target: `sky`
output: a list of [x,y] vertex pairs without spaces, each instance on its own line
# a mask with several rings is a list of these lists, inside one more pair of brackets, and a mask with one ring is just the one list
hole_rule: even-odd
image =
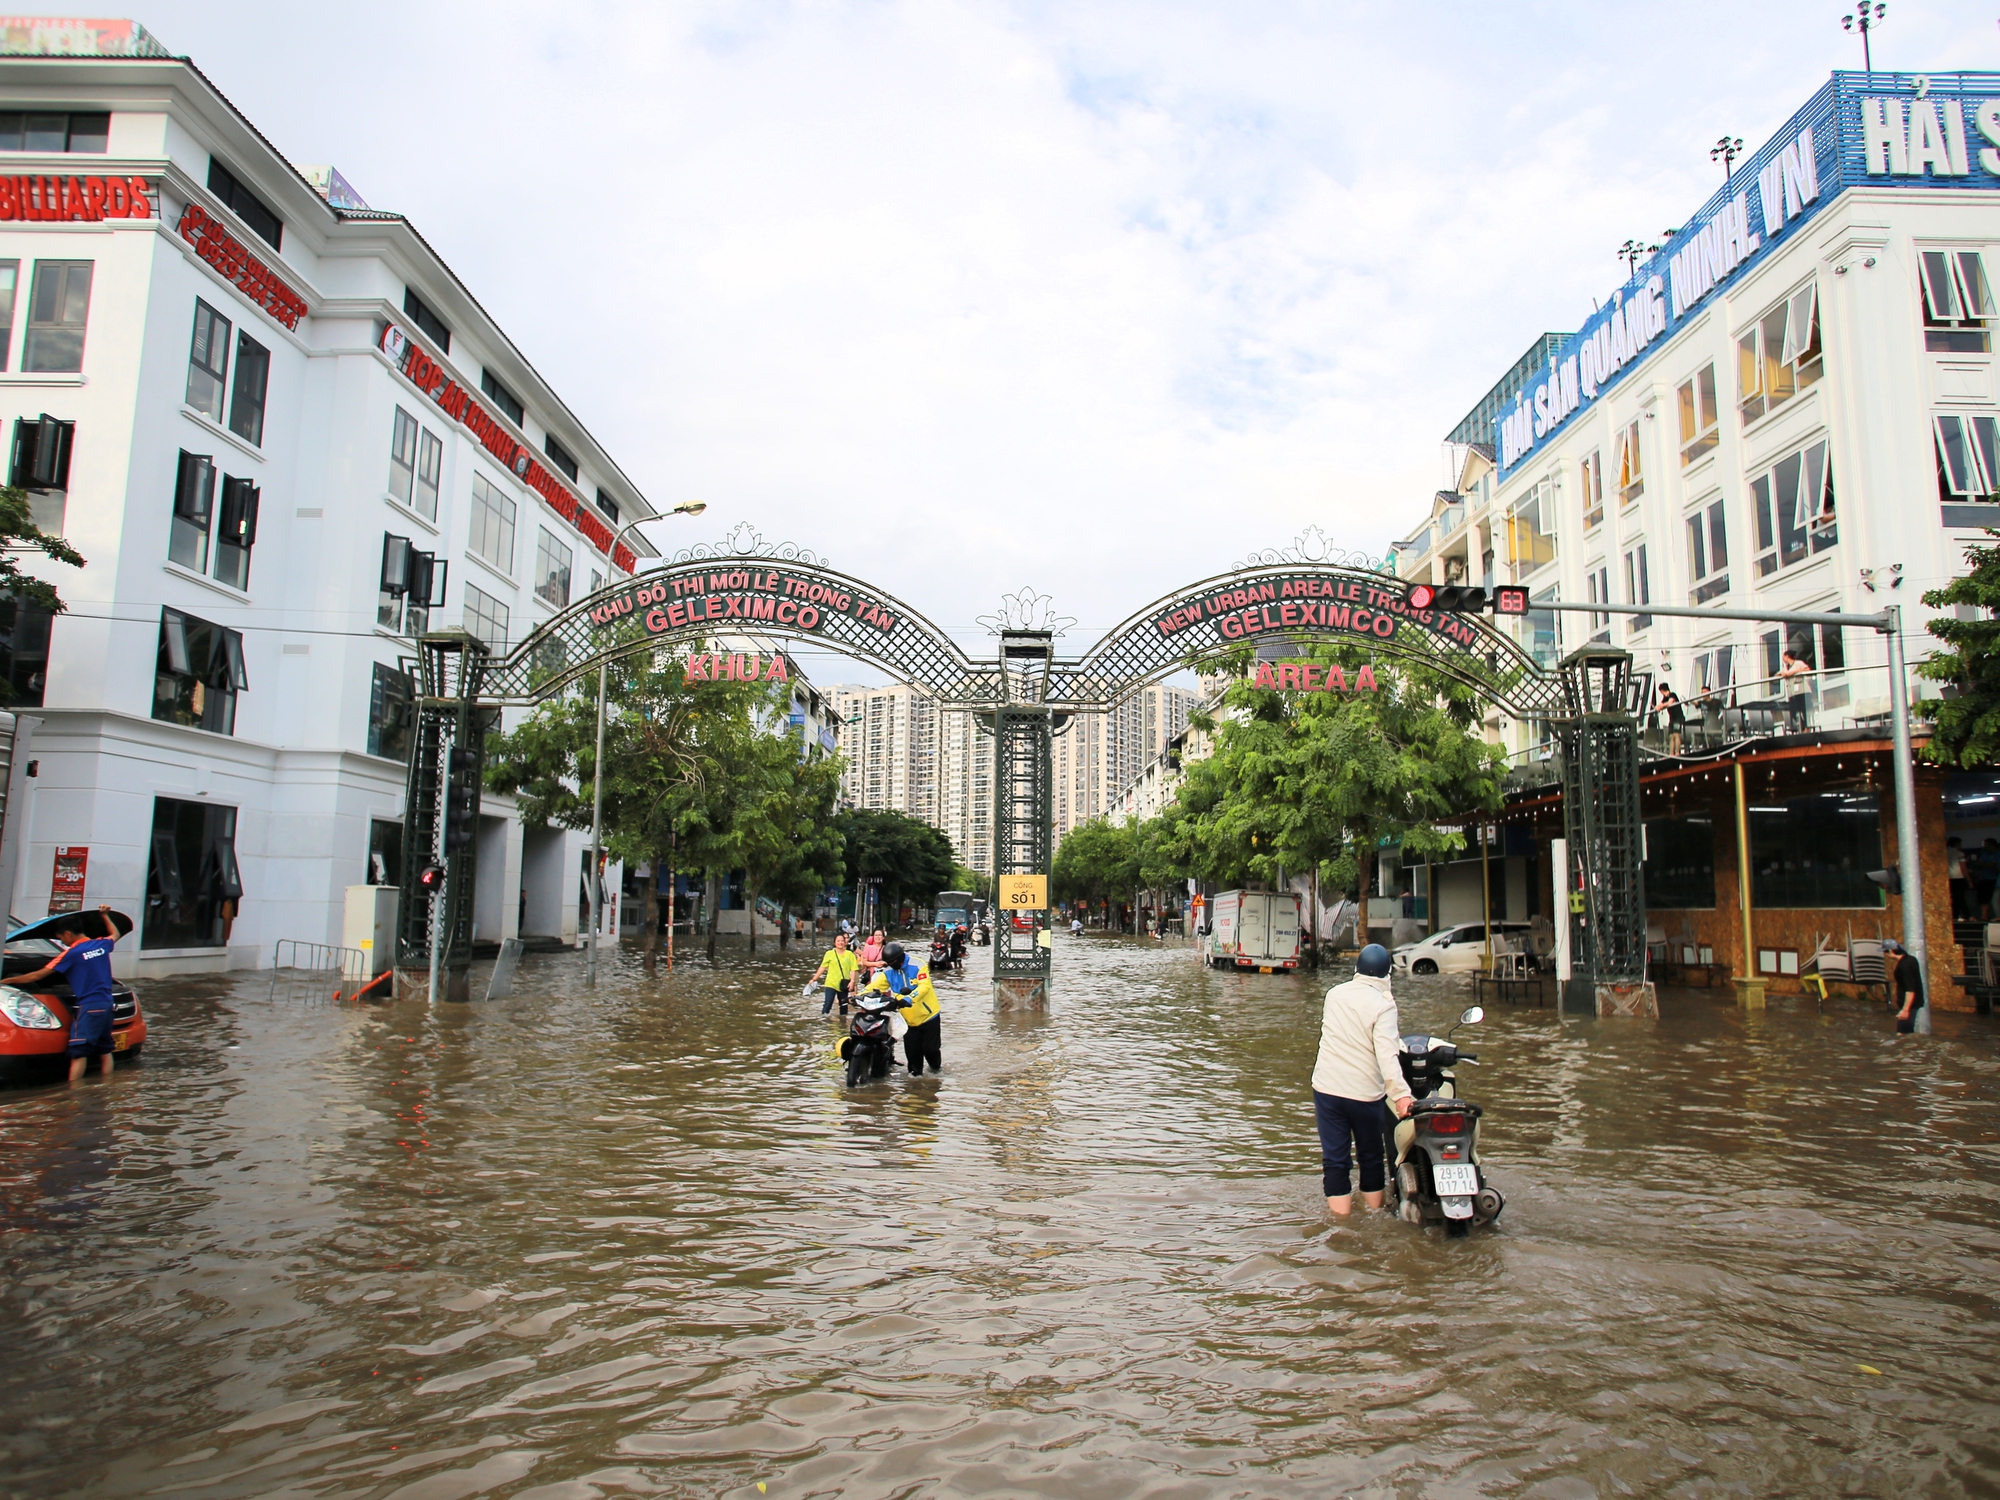
[[[663,548],[717,540],[742,522],[881,586],[976,651],[1000,597],[1029,585],[1075,621],[1061,643],[1075,651],[1144,606],[1317,525],[1336,545],[1376,557],[1420,521],[1449,473],[1442,439],[1543,330],[1574,330],[1624,277],[1617,246],[1681,223],[1718,185],[1710,148],[1724,133],[1758,147],[1834,70],[1862,63],[1836,0],[1472,4],[1080,3],[380,4],[326,7],[209,0],[149,5],[135,17],[205,72],[295,163],[333,163],[372,205],[405,213],[658,509],[700,498],[708,512],[651,528]],[[1880,69],[2000,68],[2000,7],[1896,0],[1874,41]],[[812,663],[817,680],[880,680],[878,671]]]

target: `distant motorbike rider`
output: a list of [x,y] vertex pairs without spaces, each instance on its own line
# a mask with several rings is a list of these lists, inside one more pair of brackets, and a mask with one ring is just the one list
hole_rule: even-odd
[[885,993],[900,1001],[908,1029],[905,1039],[906,1061],[911,1077],[921,1076],[927,1064],[933,1073],[941,1073],[941,1007],[927,968],[908,958],[900,944],[891,942],[882,951],[883,966],[866,987],[871,991]]
[[1390,984],[1391,955],[1381,944],[1368,944],[1357,957],[1355,979],[1326,991],[1320,1043],[1311,1082],[1323,1161],[1323,1187],[1330,1213],[1343,1217],[1351,1213],[1350,1140],[1365,1203],[1371,1209],[1383,1208],[1386,1183],[1383,1112],[1385,1096],[1397,1116],[1407,1115],[1413,1099],[1399,1063],[1399,1022]]

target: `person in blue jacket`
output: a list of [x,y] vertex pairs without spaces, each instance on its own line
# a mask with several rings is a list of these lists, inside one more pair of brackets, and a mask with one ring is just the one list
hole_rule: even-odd
[[[52,975],[62,975],[71,989],[73,1015],[68,1044],[69,1080],[72,1084],[82,1079],[92,1058],[100,1059],[100,1073],[109,1077],[114,1065],[112,1029],[114,1002],[111,956],[115,946],[116,930],[109,916],[109,906],[99,906],[100,923],[91,924],[78,915],[73,926],[58,927],[56,938],[67,945],[63,954],[41,969],[8,982],[24,989]],[[87,936],[83,930],[88,925],[101,925],[103,935]]]

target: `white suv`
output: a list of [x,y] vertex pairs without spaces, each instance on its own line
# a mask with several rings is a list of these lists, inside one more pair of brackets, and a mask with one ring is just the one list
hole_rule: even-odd
[[[1418,943],[1401,945],[1394,951],[1393,960],[1397,970],[1417,975],[1428,975],[1443,972],[1477,972],[1486,963],[1485,924],[1476,922],[1445,929]],[[1494,927],[1494,952],[1527,952],[1531,927],[1527,922],[1495,922]]]

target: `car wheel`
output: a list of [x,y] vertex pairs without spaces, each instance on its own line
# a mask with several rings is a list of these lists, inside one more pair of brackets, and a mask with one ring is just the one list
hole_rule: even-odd
[[1411,965],[1411,970],[1413,974],[1426,976],[1438,974],[1438,965],[1434,960],[1426,958],[1414,961]]

